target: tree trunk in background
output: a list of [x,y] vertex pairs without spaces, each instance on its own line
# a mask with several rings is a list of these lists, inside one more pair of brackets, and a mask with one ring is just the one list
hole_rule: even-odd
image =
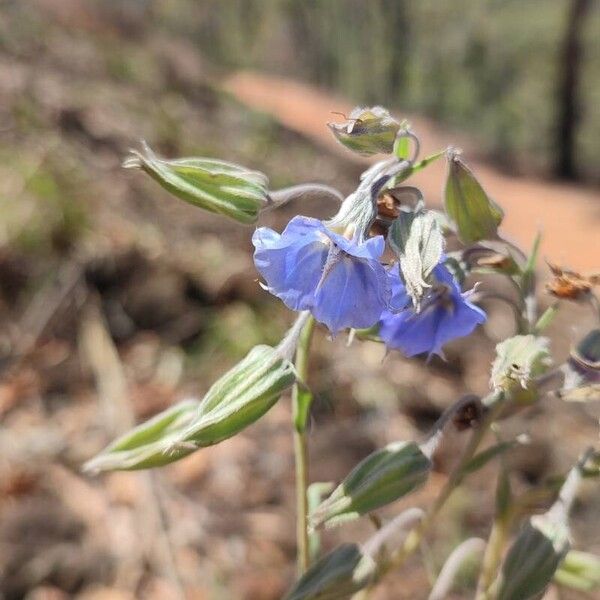
[[577,124],[579,119],[579,83],[582,60],[581,30],[592,3],[591,0],[571,0],[567,24],[560,57],[558,97],[558,119],[556,133],[556,146],[557,158],[554,172],[560,177],[574,179],[577,173],[575,154]]
[[388,96],[384,101],[393,104],[406,102],[406,96],[403,92],[403,87],[407,85],[407,67],[410,57],[410,16],[407,3],[394,0],[384,0],[382,5],[389,22],[389,30],[391,34],[388,39],[392,49],[392,56],[389,67]]

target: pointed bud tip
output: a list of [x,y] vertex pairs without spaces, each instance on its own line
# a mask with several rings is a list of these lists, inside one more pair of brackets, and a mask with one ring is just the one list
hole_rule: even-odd
[[146,142],[142,140],[140,151],[132,149],[129,156],[124,159],[122,166],[128,169],[141,169],[155,180],[166,190],[175,196],[206,211],[226,216],[245,224],[255,223],[260,212],[268,204],[268,178],[262,173],[248,169],[237,164],[211,158],[193,157],[170,160],[159,158],[152,150]]

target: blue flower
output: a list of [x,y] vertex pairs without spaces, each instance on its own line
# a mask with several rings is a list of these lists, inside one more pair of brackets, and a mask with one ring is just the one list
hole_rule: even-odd
[[334,333],[344,328],[366,328],[375,324],[388,303],[390,292],[388,275],[378,260],[384,251],[384,237],[378,236],[362,241],[350,240],[330,230],[320,220],[302,216],[295,216],[280,235],[267,227],[257,228],[252,239],[255,248],[254,261],[270,292],[280,298],[291,310],[310,310],[316,319],[324,324]]
[[405,300],[405,307],[409,300],[399,275],[395,270],[390,273],[392,295],[391,310],[385,310],[381,316],[379,334],[388,347],[400,350],[408,357],[423,353],[442,355],[442,345],[456,338],[470,334],[478,324],[485,322],[486,314],[478,307],[468,301],[468,293],[463,294],[458,284],[445,266],[440,263],[432,270],[435,281],[430,291],[423,299],[420,311],[416,312],[412,307],[395,313]]

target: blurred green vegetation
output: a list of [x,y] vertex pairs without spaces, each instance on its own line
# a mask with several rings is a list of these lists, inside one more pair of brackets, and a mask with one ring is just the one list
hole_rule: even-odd
[[[182,11],[180,2],[161,2],[154,5],[157,16],[173,32],[185,32],[213,62],[231,68],[256,68],[303,79],[342,92],[358,103],[380,103],[430,116],[451,127],[475,134],[482,151],[507,168],[550,174],[556,169],[560,83],[563,69],[562,52],[572,1],[562,0],[458,0],[447,4],[434,0],[240,0],[191,2]],[[580,120],[576,123],[574,157],[578,174],[584,178],[598,179],[597,156],[600,151],[600,114],[596,109],[600,101],[600,5],[591,0],[578,37],[582,48]]]

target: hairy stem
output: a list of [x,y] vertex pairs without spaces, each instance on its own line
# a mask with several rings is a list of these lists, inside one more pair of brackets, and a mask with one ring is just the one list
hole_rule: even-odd
[[327,200],[333,201],[339,203],[343,202],[344,198],[343,194],[333,187],[324,184],[314,183],[305,183],[269,192],[267,204],[263,210],[263,212],[284,206],[290,202],[301,198],[305,199],[309,198]]
[[309,565],[308,501],[307,493],[309,476],[308,475],[308,456],[307,425],[310,402],[307,398],[307,391],[302,387],[307,378],[309,351],[315,324],[314,317],[310,316],[303,328],[297,346],[295,362],[296,370],[299,383],[295,384],[292,393],[294,436],[295,473],[296,477],[296,512],[297,564],[298,574],[302,575],[307,569]]
[[470,300],[474,302],[479,302],[489,300],[494,300],[503,302],[510,307],[513,312],[516,328],[518,333],[526,333],[529,327],[529,324],[524,317],[525,307],[524,301],[520,298],[517,300],[510,296],[496,291],[481,290],[483,291],[476,291],[471,295]]

